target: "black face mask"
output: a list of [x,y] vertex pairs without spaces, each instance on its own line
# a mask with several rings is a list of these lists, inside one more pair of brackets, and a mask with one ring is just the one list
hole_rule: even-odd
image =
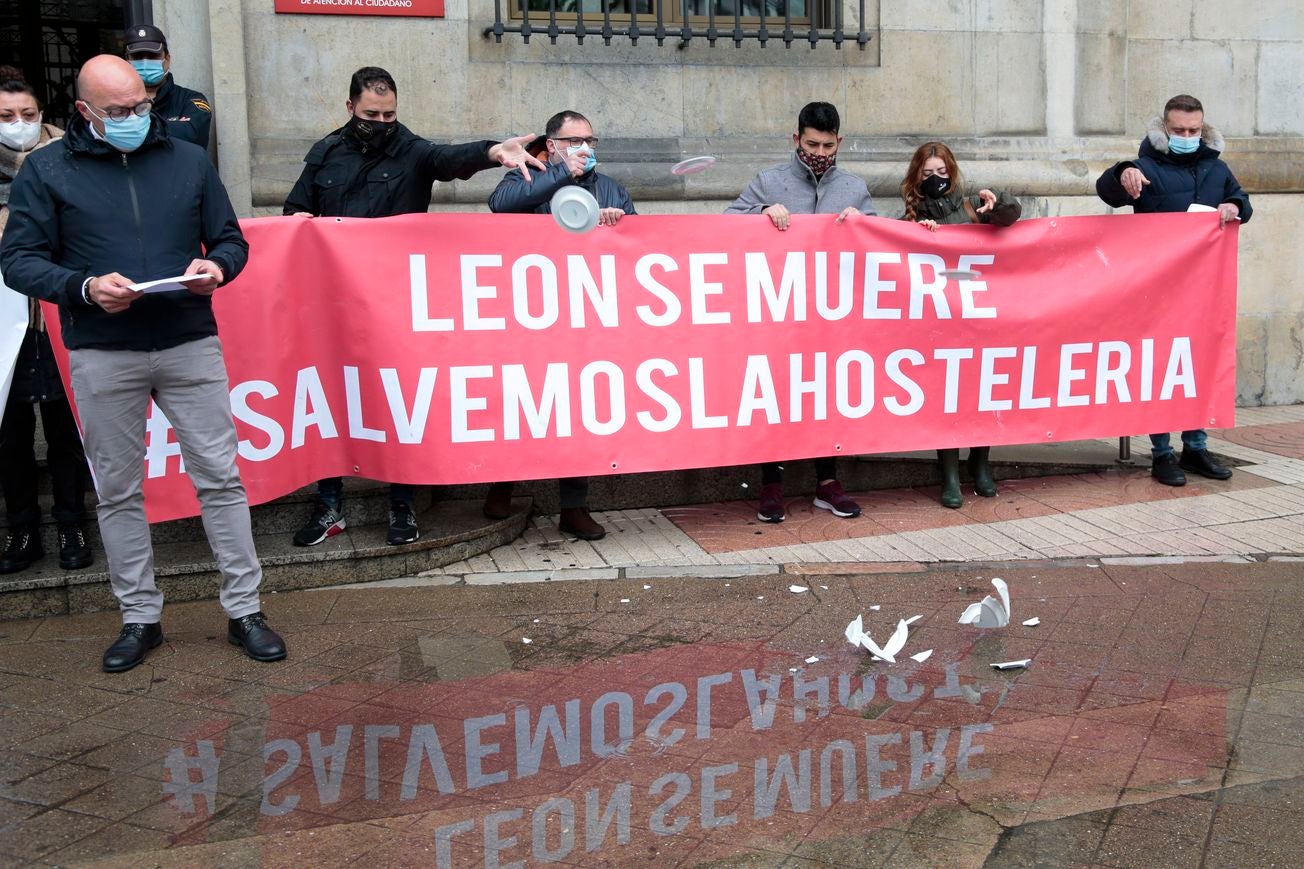
[[935,174],[921,181],[919,187],[924,195],[931,199],[937,199],[942,197],[951,189],[951,180],[947,177]]
[[360,118],[354,115],[347,124],[349,131],[357,141],[365,145],[380,147],[394,134],[397,128],[397,121],[385,122]]

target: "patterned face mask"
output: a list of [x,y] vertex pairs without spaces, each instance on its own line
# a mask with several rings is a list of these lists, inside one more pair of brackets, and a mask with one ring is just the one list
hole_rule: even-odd
[[814,173],[817,177],[822,175],[834,166],[836,159],[836,154],[828,155],[816,155],[798,147],[796,152],[798,159]]

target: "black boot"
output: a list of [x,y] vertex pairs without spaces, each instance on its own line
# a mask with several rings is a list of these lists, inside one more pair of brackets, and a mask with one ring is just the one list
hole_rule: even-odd
[[940,502],[943,506],[950,508],[959,508],[963,503],[959,475],[959,449],[944,449],[937,451],[942,478],[942,486]]
[[26,526],[11,529],[4,550],[0,554],[0,574],[7,574],[25,570],[44,555],[38,528],[34,526]]
[[989,462],[990,447],[972,447],[969,452],[967,463],[969,473],[973,481],[975,493],[983,497],[994,497],[997,493],[997,488],[990,469]]
[[93,558],[91,549],[86,540],[84,531],[80,525],[76,523],[59,524],[58,531],[58,538],[60,566],[66,570],[73,570],[85,568],[92,564]]

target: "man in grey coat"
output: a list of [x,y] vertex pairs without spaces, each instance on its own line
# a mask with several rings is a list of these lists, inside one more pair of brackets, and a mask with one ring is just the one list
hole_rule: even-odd
[[[795,150],[789,161],[760,172],[725,212],[735,214],[765,214],[779,231],[786,231],[794,214],[837,214],[838,224],[855,215],[876,215],[865,181],[859,177],[836,167],[836,154],[841,143],[839,114],[831,103],[815,102],[805,105],[799,114],[797,129],[792,138]],[[836,464],[833,456],[815,460],[817,484],[814,506],[831,512],[842,519],[860,516],[861,507],[846,495],[836,477]],[[762,467],[762,492],[757,516],[760,521],[781,523],[786,516],[781,467],[778,463],[764,463]]]

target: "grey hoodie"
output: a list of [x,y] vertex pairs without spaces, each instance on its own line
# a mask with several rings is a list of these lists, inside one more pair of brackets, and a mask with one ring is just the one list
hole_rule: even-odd
[[838,214],[850,205],[867,216],[876,214],[866,183],[860,177],[834,166],[817,180],[811,170],[799,161],[795,152],[787,162],[762,171],[752,180],[740,196],[727,208],[725,213],[758,214],[770,205],[783,204],[792,214]]

